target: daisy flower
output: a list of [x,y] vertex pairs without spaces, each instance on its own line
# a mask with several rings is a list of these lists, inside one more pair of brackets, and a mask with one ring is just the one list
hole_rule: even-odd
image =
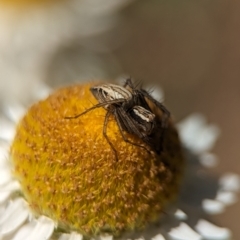
[[[104,117],[104,109],[100,108],[70,122],[63,118],[59,118],[59,112],[63,116],[75,115],[83,110],[84,105],[87,108],[95,102],[88,90],[90,85],[78,85],[58,90],[45,99],[33,105],[24,116],[25,108],[16,104],[3,106],[1,117],[0,146],[0,162],[1,166],[0,191],[0,236],[4,239],[23,240],[30,239],[41,240],[45,239],[76,240],[84,237],[76,230],[80,229],[83,234],[94,233],[101,234],[100,228],[115,234],[122,228],[134,229],[133,223],[140,226],[147,219],[156,218],[153,212],[161,212],[162,217],[150,224],[143,230],[128,232],[122,235],[120,239],[193,240],[209,239],[223,240],[231,239],[231,233],[229,229],[218,227],[206,220],[207,215],[220,213],[229,205],[234,203],[237,199],[236,195],[240,186],[239,176],[228,173],[218,179],[214,179],[208,174],[207,169],[217,164],[217,159],[215,155],[209,152],[219,134],[219,129],[214,125],[208,125],[205,118],[199,114],[194,114],[177,125],[182,143],[186,150],[187,168],[181,191],[177,201],[168,208],[161,208],[176,195],[183,164],[181,152],[172,124],[167,136],[169,144],[164,145],[170,152],[159,161],[159,168],[155,169],[151,159],[158,161],[154,156],[149,157],[145,151],[120,140],[116,123],[109,121],[109,136],[118,148],[119,160],[116,166],[112,161],[108,161],[113,154],[106,142],[102,140],[102,121]],[[93,199],[99,196],[98,190],[103,186],[95,188],[93,183],[99,179],[106,179],[104,188],[109,194],[104,198],[100,198],[92,203],[92,209],[83,208]],[[131,173],[133,164],[139,173],[136,182],[138,188],[133,190],[131,184]],[[114,194],[119,194],[119,198],[126,196],[124,205],[116,209]],[[160,185],[156,185],[155,173],[159,176],[164,176]],[[103,239],[113,239],[113,235],[105,233],[99,236]],[[80,154],[85,163],[79,166],[76,155]],[[129,192],[121,192],[123,183],[129,185]],[[39,97],[42,98],[44,94],[48,94],[47,87],[43,87]],[[83,133],[82,127],[88,128],[83,138],[79,139],[78,135]],[[101,116],[100,123],[93,125],[96,115]],[[81,179],[81,187],[74,185],[74,180]],[[69,139],[72,151],[70,159],[68,155]],[[148,202],[141,198],[145,194],[152,200]],[[82,211],[78,211],[73,203],[78,202]],[[167,168],[160,164],[162,160],[170,164]],[[79,143],[86,151],[78,152]],[[85,224],[78,225],[82,219],[88,219]],[[15,124],[21,120],[19,125],[15,134]],[[75,105],[80,94],[81,104]],[[142,200],[138,202],[131,202],[135,197]],[[63,206],[66,209],[59,212],[59,206]],[[63,154],[70,160],[64,162]],[[93,157],[97,155],[101,156],[98,161]],[[75,173],[81,167],[81,175]],[[107,229],[103,219],[108,221]],[[49,146],[45,145],[45,140],[49,141]],[[9,154],[9,146],[12,142],[12,146]],[[51,157],[47,150],[51,148]],[[57,189],[59,180],[61,189]],[[136,195],[131,197],[131,190]],[[67,133],[74,127],[74,131]],[[113,173],[118,166],[117,173]],[[127,216],[123,220],[120,216]],[[123,160],[125,165],[120,165]],[[59,169],[62,174],[59,177]],[[84,121],[84,125],[79,124]],[[145,178],[150,173],[149,178]]]

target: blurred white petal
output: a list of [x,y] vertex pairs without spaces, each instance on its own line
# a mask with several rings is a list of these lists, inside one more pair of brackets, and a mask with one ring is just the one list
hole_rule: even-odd
[[9,169],[10,168],[4,167],[3,166],[0,170],[0,191],[2,187],[2,185],[3,185],[7,183],[12,179],[12,175]]
[[15,133],[15,126],[8,121],[4,119],[0,118],[0,124],[1,128],[0,135],[0,139],[2,139],[9,142],[13,140]]
[[170,230],[169,235],[170,236],[172,240],[202,240],[202,237],[192,229],[185,223],[179,223],[181,224],[177,227]]
[[174,214],[176,219],[181,220],[186,220],[187,218],[186,212],[185,214],[182,210],[179,209],[178,208]]
[[151,239],[153,240],[165,240],[165,238],[160,234],[156,235],[156,236]]
[[240,189],[240,176],[236,174],[230,173],[225,173],[220,179],[219,181],[220,187],[222,190],[229,191],[239,191]]
[[[70,234],[66,234],[64,233],[63,235],[62,233],[58,239],[59,240],[69,240],[70,238]],[[16,240],[17,240],[17,239],[16,238]]]
[[9,179],[9,175],[11,175],[10,171],[10,165],[8,157],[9,151],[9,147],[6,143],[0,143],[0,185],[6,183]]
[[216,198],[216,200],[220,201],[221,202],[226,205],[231,205],[237,202],[238,200],[238,198],[235,193],[234,193],[230,191],[218,191]]
[[0,190],[0,204],[4,203],[10,196],[12,193],[11,191],[7,191],[1,192]]
[[180,138],[186,148],[190,149],[192,152],[196,153],[200,153],[205,152],[211,149],[213,146],[220,133],[220,131],[218,127],[214,125],[208,125],[204,116],[196,113],[191,115],[177,125],[179,132]]
[[1,141],[0,144],[0,167],[3,161],[3,163],[5,162],[9,162],[7,161],[9,150],[9,144],[8,144],[5,142]]
[[192,146],[194,152],[199,153],[212,149],[215,144],[215,142],[218,137],[220,133],[220,131],[218,127],[213,125],[208,125],[210,126],[206,126],[203,130],[202,128],[201,133],[199,131],[198,139],[194,145]]
[[231,236],[231,233],[229,229],[223,228],[218,227],[212,224],[205,220],[199,220],[195,228],[205,239],[214,240],[229,240]]
[[47,85],[46,84],[42,82],[39,82],[35,84],[32,90],[32,94],[33,93],[35,98],[38,100],[40,100],[48,97],[53,90]]
[[11,179],[11,180],[2,185],[0,185],[0,190],[1,192],[8,191],[16,191],[20,190],[20,183],[16,180]]
[[[95,38],[95,36],[108,30],[114,26],[121,19],[118,13],[119,10],[131,2],[133,0],[117,0],[113,1],[107,0],[69,0],[67,1],[52,1],[52,4],[40,4],[33,7],[28,7],[25,9],[21,5],[19,10],[16,6],[12,8],[1,5],[0,12],[0,67],[1,65],[0,78],[4,80],[0,82],[0,99],[13,99],[28,100],[35,95],[28,90],[34,88],[35,83],[40,83],[46,80],[50,65],[56,53],[66,46],[70,46],[77,42],[81,47],[91,49],[95,52],[97,48],[109,50],[111,44],[105,44]],[[69,76],[68,80],[71,80]]]
[[100,239],[103,240],[112,240],[113,238],[113,236],[108,234],[104,234],[106,235],[100,235]]
[[99,4],[99,0],[89,0],[87,1],[83,1],[82,5],[85,10],[92,13],[92,14],[96,14],[101,13],[101,14],[113,11],[115,11],[122,7],[126,4],[130,2],[129,0],[113,1],[105,0],[101,0],[101,4]]
[[15,123],[19,123],[17,122],[22,118],[25,113],[26,109],[21,105],[15,102],[15,103],[4,105],[4,111],[6,115],[9,119]]
[[163,89],[158,86],[157,86],[155,87],[154,88],[152,92],[150,89],[151,94],[157,101],[162,102],[164,101],[164,93]]
[[225,208],[225,205],[222,203],[218,201],[210,199],[204,199],[202,202],[202,206],[204,211],[209,214],[219,214],[223,212],[224,212]]
[[73,232],[70,234],[61,234],[61,236],[57,239],[60,240],[82,240],[83,238],[84,237],[80,234]]
[[215,154],[206,152],[207,153],[204,153],[199,156],[199,160],[201,164],[205,167],[212,168],[212,167],[216,167],[216,166],[218,162],[217,156]]

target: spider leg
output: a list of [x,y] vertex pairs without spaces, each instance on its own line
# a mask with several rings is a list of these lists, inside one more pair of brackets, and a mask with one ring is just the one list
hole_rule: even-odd
[[127,78],[123,86],[124,87],[126,88],[128,86],[132,89],[130,90],[134,89],[134,86],[132,82],[131,77]]
[[122,137],[124,140],[124,141],[128,143],[144,149],[150,154],[150,152],[146,147],[135,143],[128,140],[124,134],[124,130],[128,132],[136,135],[143,140],[144,140],[145,136],[137,129],[132,121],[125,112],[120,109],[118,109],[118,110],[116,110],[114,115],[121,133]]
[[103,134],[108,143],[112,149],[115,155],[116,159],[117,162],[118,160],[117,152],[109,138],[108,139],[107,132],[107,126],[109,119],[109,118],[111,114],[112,113],[108,110],[105,116],[103,130]]
[[141,89],[142,85],[142,82],[140,81],[136,84],[134,85],[130,76],[129,78],[127,78],[123,86],[123,87],[127,89],[134,94],[136,94],[137,90],[137,89],[139,86],[139,84]]
[[104,107],[104,106],[117,103],[122,103],[126,101],[125,99],[116,99],[108,101],[100,103],[99,103],[90,108],[89,108],[83,112],[77,115],[73,116],[67,116],[63,118],[67,119],[74,119],[79,117],[95,109],[96,108]]

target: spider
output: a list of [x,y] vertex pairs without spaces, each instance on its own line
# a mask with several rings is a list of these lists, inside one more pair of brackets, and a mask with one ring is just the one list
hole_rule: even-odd
[[139,90],[133,87],[131,79],[127,79],[125,84],[123,87],[118,85],[112,84],[103,84],[91,87],[90,90],[99,103],[90,108],[83,112],[75,116],[71,117],[64,117],[70,119],[77,118],[88,112],[93,110],[99,107],[104,107],[107,111],[104,122],[103,130],[103,134],[108,143],[111,147],[118,161],[117,152],[115,148],[110,140],[107,135],[107,126],[109,119],[110,115],[113,114],[115,118],[119,128],[124,141],[139,147],[143,148],[150,153],[148,149],[144,146],[134,143],[128,140],[125,136],[123,132],[125,131],[132,134],[136,135],[146,143],[154,150],[158,153],[162,150],[157,147],[155,142],[157,138],[161,138],[161,128],[154,113],[151,111],[152,109],[148,104],[145,98],[158,103],[158,107],[163,106],[150,96],[145,90],[141,89]]
[[143,107],[153,113],[156,117],[156,123],[155,130],[157,131],[152,131],[152,132],[149,136],[151,143],[149,141],[149,145],[155,144],[152,146],[157,153],[160,154],[163,149],[162,149],[164,137],[165,130],[167,129],[168,125],[168,121],[170,117],[170,113],[163,104],[162,104],[155,99],[145,90],[141,88],[139,89],[133,85],[131,78],[128,78],[124,84],[124,88],[128,90],[132,93],[132,98],[131,103],[134,104],[139,105]]

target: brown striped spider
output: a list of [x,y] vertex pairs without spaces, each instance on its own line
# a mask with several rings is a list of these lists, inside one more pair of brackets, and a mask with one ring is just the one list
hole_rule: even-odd
[[[115,118],[121,134],[125,142],[144,148],[146,151],[150,152],[146,147],[129,141],[124,134],[125,131],[138,137],[144,141],[154,151],[159,154],[161,154],[164,129],[166,129],[169,116],[168,110],[160,103],[151,96],[148,92],[143,89],[138,89],[133,86],[131,79],[127,79],[123,87],[121,86],[109,83],[97,85],[90,88],[90,90],[99,103],[79,114],[71,117],[64,117],[67,119],[77,118],[88,112],[100,107],[104,107],[107,112],[105,116],[103,128],[103,135],[111,147],[117,159],[117,151],[107,135],[107,125],[111,114],[113,114]],[[162,112],[162,120],[156,117],[156,108]]]

